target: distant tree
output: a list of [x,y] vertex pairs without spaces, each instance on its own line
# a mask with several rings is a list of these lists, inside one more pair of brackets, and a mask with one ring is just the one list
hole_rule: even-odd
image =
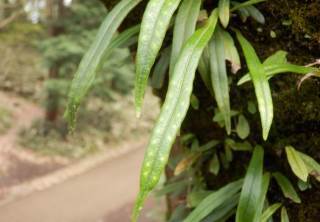
[[[66,97],[69,84],[79,62],[97,33],[97,28],[107,14],[107,10],[100,1],[96,0],[89,1],[83,0],[75,0],[67,7],[63,5],[61,0],[58,5],[52,0],[48,0],[47,10],[49,29],[49,37],[40,43],[39,47],[44,56],[46,65],[49,69],[48,81],[46,81],[46,87],[48,96],[46,102],[47,104],[46,119],[51,122],[55,121]],[[114,93],[126,94],[131,90],[132,86],[133,70],[133,65],[128,48],[118,48],[105,58],[104,63],[100,66],[99,76],[95,81],[95,86],[92,94],[103,99],[110,99],[114,98]]]

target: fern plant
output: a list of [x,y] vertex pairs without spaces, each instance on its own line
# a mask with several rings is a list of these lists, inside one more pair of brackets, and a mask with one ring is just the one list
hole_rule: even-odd
[[[137,117],[141,115],[144,96],[150,74],[153,73],[151,84],[160,89],[167,74],[169,81],[168,91],[151,135],[141,170],[140,190],[132,215],[132,221],[137,221],[140,211],[147,196],[156,186],[168,161],[171,148],[191,104],[193,108],[199,109],[197,98],[193,93],[193,84],[196,73],[200,75],[209,92],[215,99],[217,105],[214,119],[220,126],[225,127],[227,136],[232,133],[232,119],[237,118],[236,132],[241,139],[247,138],[250,132],[250,125],[243,113],[231,109],[229,73],[237,73],[242,66],[240,61],[239,50],[236,46],[235,35],[242,50],[249,73],[243,76],[238,85],[251,81],[253,85],[261,121],[263,139],[267,140],[273,120],[273,104],[269,79],[283,73],[295,73],[320,75],[317,68],[293,65],[286,61],[286,52],[280,50],[262,63],[250,42],[230,22],[235,15],[245,22],[250,17],[263,24],[266,19],[254,5],[265,0],[251,0],[243,2],[224,0],[217,1],[216,8],[207,12],[202,6],[207,1],[195,0],[152,0],[148,1],[141,23],[119,34],[115,32],[133,8],[143,0],[121,0],[110,12],[102,24],[96,38],[82,60],[70,88],[69,99],[66,115],[72,127],[75,122],[75,114],[82,100],[90,88],[96,76],[97,71],[105,55],[111,52],[116,45],[137,41],[135,89],[135,102]],[[254,149],[249,142],[238,143],[229,138],[224,141],[212,141],[208,144],[200,145],[192,135],[189,151],[176,166],[176,180],[182,172],[195,177],[199,166],[196,161],[207,156],[213,157],[210,163],[210,170],[218,175],[220,166],[227,168],[233,158],[233,152],[253,152],[245,177],[237,181],[228,184],[216,191],[206,191],[207,195],[191,205],[195,209],[177,221],[225,221],[235,213],[236,222],[267,221],[282,204],[276,203],[268,207],[267,194],[271,175],[276,179],[285,196],[298,203],[300,200],[289,180],[279,172],[264,172],[263,168],[264,148],[258,144]],[[289,146],[287,150],[289,162],[295,174],[305,183],[308,175],[319,173],[319,165],[310,157],[299,153]],[[180,181],[170,184],[169,193],[181,188],[190,187],[196,188],[199,183],[196,179],[188,182]],[[214,147],[218,144],[223,144],[225,152],[221,153]],[[280,211],[284,221],[288,219],[285,207]],[[255,107],[251,101],[250,112],[255,113]],[[172,33],[172,41],[164,43],[165,38],[169,39]],[[229,71],[226,61],[232,65]],[[190,197],[194,192],[189,192]]]

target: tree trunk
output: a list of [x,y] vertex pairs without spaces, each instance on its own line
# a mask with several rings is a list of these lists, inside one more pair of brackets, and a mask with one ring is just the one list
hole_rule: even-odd
[[[232,76],[232,82],[230,94],[232,109],[241,110],[250,120],[251,133],[248,141],[252,144],[261,144],[265,150],[265,169],[271,172],[279,171],[288,175],[292,181],[296,181],[296,177],[292,173],[283,150],[286,145],[290,145],[320,161],[319,147],[320,143],[320,79],[310,78],[304,82],[298,91],[297,84],[302,76],[295,75],[284,75],[276,77],[270,81],[274,104],[274,120],[268,141],[264,142],[261,136],[261,127],[258,113],[254,115],[248,113],[247,104],[248,100],[255,101],[254,89],[250,83],[244,85],[239,88],[236,84],[237,80],[247,71],[245,66],[243,72]],[[245,24],[234,18],[231,26],[238,28],[254,46],[259,56],[263,60],[278,50],[287,50],[289,61],[296,64],[304,65],[313,62],[320,57],[320,2],[316,0],[311,0],[307,2],[303,0],[270,0],[257,6],[266,17],[266,25],[261,25],[249,19]],[[200,102],[200,110],[190,108],[181,129],[181,134],[192,133],[203,143],[215,139],[224,141],[227,137],[226,132],[211,120],[214,115],[212,105],[216,106],[214,99],[209,93],[197,74],[194,85],[194,92]],[[320,218],[320,185],[311,178],[312,189],[298,193],[303,203],[295,204],[283,197],[280,189],[272,181],[268,196],[271,203],[280,202],[287,207],[291,220],[295,222],[318,222]],[[243,176],[251,154],[237,152],[229,169],[224,169],[217,177],[206,170],[208,162],[204,162],[202,175],[208,187],[214,189],[234,179]],[[140,5],[133,14],[140,16],[131,16],[122,27],[123,28],[140,22],[144,6]],[[120,0],[105,0],[106,7],[111,7]],[[172,208],[177,200],[170,199],[171,203],[167,204]],[[165,92],[157,92],[163,100]],[[276,216],[274,221],[281,221]],[[230,138],[237,138],[234,134]],[[210,5],[207,9],[213,9]],[[277,34],[271,36],[271,32]],[[171,173],[167,171],[167,177]],[[289,25],[284,24],[289,21]]]
[[[48,32],[48,33],[50,37],[54,37],[60,35],[63,31],[63,26],[58,21],[63,19],[64,11],[64,5],[63,0],[47,0],[47,20],[49,25]],[[46,116],[46,120],[50,122],[55,122],[59,114],[59,92],[55,89],[49,88],[47,91],[47,99]],[[59,78],[59,71],[60,65],[57,63],[53,63],[49,68],[48,74],[48,78],[51,79],[55,79]]]

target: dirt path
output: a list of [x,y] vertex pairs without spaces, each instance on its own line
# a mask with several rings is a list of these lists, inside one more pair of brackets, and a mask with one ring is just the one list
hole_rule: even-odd
[[24,99],[11,94],[8,94],[0,91],[0,105],[9,110],[12,115],[12,121],[11,128],[4,134],[0,135],[0,199],[4,196],[5,190],[9,187],[48,173],[60,168],[67,164],[66,160],[55,158],[42,157],[37,155],[32,152],[25,149],[21,149],[17,141],[19,132],[21,129],[29,127],[35,119],[43,117],[43,110],[35,104]]
[[[119,211],[123,206],[130,207],[136,195],[138,189],[139,175],[139,171],[143,156],[144,151],[140,148],[104,163],[97,167],[87,172],[48,189],[30,195],[0,207],[0,221],[5,222],[98,222],[102,221],[115,222],[124,222],[129,221],[129,211]],[[119,218],[113,214],[118,211]],[[146,222],[152,220],[142,220]]]

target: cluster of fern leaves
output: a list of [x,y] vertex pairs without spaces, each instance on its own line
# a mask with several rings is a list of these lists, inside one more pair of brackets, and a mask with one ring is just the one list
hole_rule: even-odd
[[[121,0],[110,12],[102,24],[96,38],[82,60],[71,86],[68,105],[66,114],[70,124],[74,125],[76,112],[83,98],[90,88],[103,58],[115,48],[137,43],[135,87],[135,101],[137,116],[141,115],[143,100],[150,74],[153,71],[152,84],[157,87],[162,87],[165,75],[169,74],[169,84],[165,100],[161,108],[161,112],[154,126],[145,155],[141,172],[140,190],[133,213],[132,221],[136,221],[145,199],[157,184],[168,161],[170,150],[191,103],[195,99],[192,94],[195,75],[199,73],[207,88],[215,98],[221,118],[222,125],[225,127],[227,135],[231,133],[231,119],[233,115],[230,106],[228,72],[236,73],[241,67],[238,51],[235,45],[235,35],[241,47],[249,73],[240,80],[238,85],[252,80],[256,96],[261,122],[263,138],[267,140],[269,132],[273,119],[273,105],[270,86],[268,80],[278,74],[290,72],[304,74],[312,73],[317,75],[320,71],[316,68],[297,66],[286,62],[286,53],[282,51],[277,52],[262,63],[248,40],[234,27],[230,27],[229,22],[233,15],[239,16],[244,22],[249,16],[261,23],[265,23],[265,18],[254,5],[264,0],[251,0],[244,2],[240,2],[225,0],[219,0],[216,9],[209,11],[202,9],[203,0],[149,0],[141,23],[119,34],[116,34],[118,27],[132,9],[143,0]],[[259,145],[254,148],[244,149],[253,153],[246,174],[244,178],[226,185],[218,190],[211,192],[197,204],[191,212],[182,220],[186,222],[209,221],[224,221],[235,213],[236,222],[267,221],[277,209],[282,206],[279,202],[268,207],[266,197],[271,174],[267,172],[263,172],[264,149]],[[320,172],[319,164],[309,157],[288,146],[287,151],[288,159],[293,171],[303,182],[307,182],[308,175],[317,175],[313,172]],[[278,171],[272,174],[276,180],[286,196],[296,202],[300,201],[289,180]],[[239,116],[239,123],[237,131],[240,138],[245,138],[249,132],[247,121],[243,116]],[[169,33],[173,35],[171,45],[163,47],[164,38]],[[281,217],[284,222],[289,220],[284,206],[281,211]],[[226,61],[230,62],[232,69],[227,71]],[[189,157],[182,165],[187,165],[191,162]],[[216,169],[218,161],[214,161],[212,168]],[[215,149],[211,145],[208,149]]]

